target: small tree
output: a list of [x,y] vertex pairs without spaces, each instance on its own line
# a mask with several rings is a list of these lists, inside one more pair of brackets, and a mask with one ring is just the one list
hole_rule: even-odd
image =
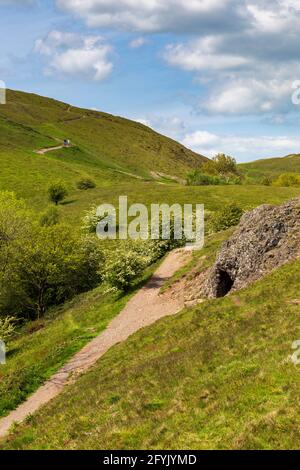
[[68,193],[68,192],[63,182],[58,181],[53,183],[52,183],[48,190],[50,200],[57,205],[58,205],[58,203],[64,200]]
[[214,161],[216,169],[218,173],[218,174],[223,175],[234,174],[238,174],[237,166],[235,158],[220,153],[213,158],[213,163]]

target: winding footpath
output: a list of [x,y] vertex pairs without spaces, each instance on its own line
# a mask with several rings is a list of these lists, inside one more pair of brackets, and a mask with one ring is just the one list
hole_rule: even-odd
[[184,299],[180,297],[175,298],[164,294],[160,295],[160,289],[172,275],[191,260],[191,250],[187,248],[175,250],[169,254],[145,286],[134,295],[118,316],[113,319],[106,329],[97,337],[89,343],[80,351],[30,397],[15,410],[6,417],[0,420],[0,437],[5,437],[14,423],[20,423],[60,393],[64,387],[71,383],[81,374],[85,372],[114,345],[124,341],[130,336],[139,330],[154,323],[162,317],[178,313],[184,306]]

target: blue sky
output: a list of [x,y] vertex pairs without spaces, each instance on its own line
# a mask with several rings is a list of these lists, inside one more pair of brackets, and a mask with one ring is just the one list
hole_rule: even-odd
[[0,0],[0,78],[10,88],[33,92],[84,107],[93,108],[138,120],[165,134],[178,140],[194,150],[209,156],[221,151],[235,156],[239,162],[300,152],[300,107],[292,103],[293,83],[300,78],[300,6],[298,0],[52,0]]

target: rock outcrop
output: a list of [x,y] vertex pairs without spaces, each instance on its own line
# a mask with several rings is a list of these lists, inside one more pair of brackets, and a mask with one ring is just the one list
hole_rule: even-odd
[[240,289],[261,278],[274,269],[290,261],[300,257],[300,197],[279,206],[263,205],[248,213],[243,216],[239,225],[233,235],[222,247],[215,264],[208,273],[207,277],[201,288],[201,296],[208,298],[223,297],[231,291]]

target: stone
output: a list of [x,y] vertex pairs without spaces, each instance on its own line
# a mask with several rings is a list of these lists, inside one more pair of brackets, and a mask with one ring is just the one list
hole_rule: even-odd
[[232,291],[236,291],[247,286],[254,281],[260,279],[268,273],[286,263],[300,257],[300,196],[280,206],[264,205],[244,214],[239,225],[232,236],[224,243],[213,267],[208,271],[208,275],[201,288],[201,295],[206,298],[216,298],[225,296]]

